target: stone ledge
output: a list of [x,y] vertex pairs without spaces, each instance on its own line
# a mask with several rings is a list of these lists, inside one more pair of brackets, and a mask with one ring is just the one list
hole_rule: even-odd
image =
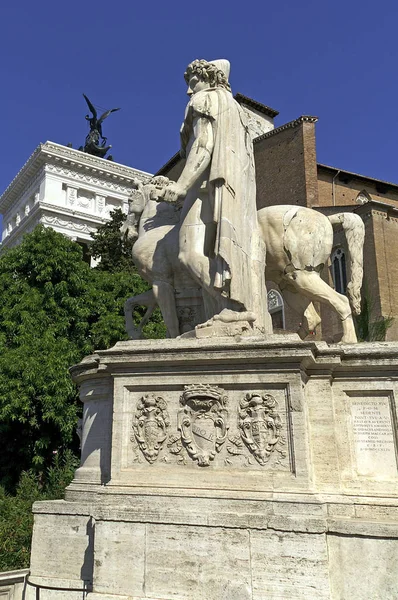
[[[217,528],[287,531],[306,533],[325,533],[373,537],[398,538],[397,501],[391,507],[385,504],[373,505],[374,511],[370,510],[365,518],[358,515],[346,516],[336,519],[336,513],[333,509],[337,507],[341,510],[342,504],[331,501],[321,502],[307,498],[300,502],[264,500],[247,501],[216,498],[211,499],[140,496],[130,495],[131,505],[122,505],[110,506],[104,502],[97,502],[90,505],[64,501],[47,501],[34,503],[33,512],[38,515],[63,515],[92,517],[95,522],[140,523]],[[377,509],[383,509],[383,518],[376,519]],[[363,505],[354,505],[358,509]],[[369,498],[369,502],[376,502]]]
[[15,570],[0,573],[0,592],[2,587],[8,585],[13,585],[17,583],[24,583],[25,579],[29,574],[30,570],[28,569],[23,569],[19,570]]
[[70,369],[72,377],[79,383],[87,376],[96,373],[102,375],[113,373],[131,373],[145,365],[147,370],[150,361],[153,370],[158,371],[159,365],[172,366],[176,372],[184,365],[186,371],[194,364],[198,367],[216,364],[221,365],[227,363],[231,370],[237,365],[244,363],[250,368],[263,368],[272,369],[272,365],[278,363],[278,369],[303,369],[307,374],[334,377],[363,377],[375,372],[382,374],[396,368],[398,357],[398,343],[392,342],[329,345],[325,342],[297,341],[296,336],[274,334],[268,338],[260,337],[242,338],[238,343],[232,338],[141,340],[119,342],[111,349],[98,351]]

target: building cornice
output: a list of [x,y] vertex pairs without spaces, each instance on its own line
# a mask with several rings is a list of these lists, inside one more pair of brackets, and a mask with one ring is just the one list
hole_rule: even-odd
[[314,116],[304,115],[298,118],[283,125],[270,131],[265,133],[258,137],[253,140],[254,145],[264,139],[277,135],[286,129],[295,128],[299,126],[304,123],[315,123],[318,121],[318,117]]
[[385,213],[394,213],[398,214],[398,207],[388,203],[372,199],[369,201],[355,207],[355,212],[361,213],[363,211],[370,210],[374,212],[378,212],[382,211]]
[[[393,188],[397,190],[398,184],[356,173],[334,167],[320,163],[317,164],[318,171],[323,170],[331,172],[339,175],[339,179],[343,181],[347,182],[352,179],[359,179],[369,181],[377,185],[384,186],[387,188]],[[382,193],[386,193],[387,190],[384,191],[378,190]]]
[[80,151],[47,141],[47,142],[38,146],[0,197],[0,212],[5,212],[21,195],[30,181],[37,176],[41,168],[46,164],[61,164],[77,170],[84,170],[92,173],[105,180],[131,183],[134,179],[147,180],[151,178],[152,174],[134,168],[101,158],[90,155]]
[[328,216],[339,213],[348,212],[353,212],[358,214],[363,218],[372,214],[381,215],[386,218],[393,214],[396,220],[398,217],[398,206],[393,205],[388,203],[373,199],[372,199],[362,204],[354,204],[330,206],[321,206],[313,207],[316,211]]
[[243,104],[252,108],[257,111],[266,115],[271,118],[275,118],[280,112],[259,102],[238,92],[234,97],[234,98],[239,104]]

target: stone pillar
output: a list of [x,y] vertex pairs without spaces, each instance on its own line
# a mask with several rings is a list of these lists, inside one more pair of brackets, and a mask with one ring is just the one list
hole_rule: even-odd
[[81,464],[75,474],[76,481],[97,484],[105,484],[110,478],[111,445],[112,425],[113,391],[110,379],[98,378],[85,381],[81,384],[80,393],[80,399],[84,404],[83,415],[81,449]]

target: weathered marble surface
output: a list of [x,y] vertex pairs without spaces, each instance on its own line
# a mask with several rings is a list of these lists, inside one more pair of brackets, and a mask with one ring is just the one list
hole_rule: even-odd
[[26,585],[26,579],[29,573],[29,569],[18,570],[5,572],[0,573],[0,600],[24,600],[24,592]]
[[[396,415],[398,345],[387,343],[335,346],[276,336],[273,342],[257,339],[227,340],[163,340],[119,343],[112,349],[96,353],[72,370],[80,384],[84,410],[82,463],[64,501],[36,503],[31,579],[38,583],[76,589],[86,584],[89,600],[126,599],[200,600],[241,599],[260,600],[397,598],[398,576],[393,566],[398,559],[398,470],[391,453],[397,442]],[[78,598],[78,592],[46,592],[45,599]],[[358,447],[365,448],[366,459],[358,459]]]

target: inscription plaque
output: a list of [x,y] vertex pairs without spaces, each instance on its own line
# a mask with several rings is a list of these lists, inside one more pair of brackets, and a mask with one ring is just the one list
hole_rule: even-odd
[[387,396],[379,396],[365,396],[359,397],[351,396],[351,416],[353,437],[355,449],[357,471],[359,475],[387,478],[398,476],[397,464],[395,420],[392,415],[391,398]]

